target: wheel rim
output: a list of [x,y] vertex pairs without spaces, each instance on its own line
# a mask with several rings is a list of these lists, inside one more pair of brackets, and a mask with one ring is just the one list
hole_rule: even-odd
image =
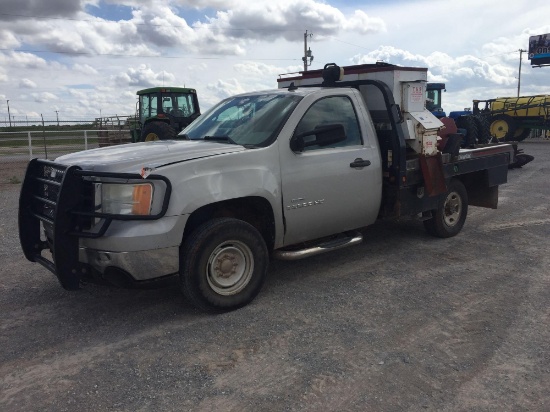
[[496,120],[491,123],[490,129],[491,135],[495,137],[499,140],[506,138],[504,137],[508,134],[510,127],[509,129],[509,124],[504,120]]
[[444,209],[444,221],[447,226],[452,227],[456,225],[459,221],[462,210],[462,201],[459,195],[455,192],[450,192],[445,200]]
[[144,141],[155,141],[159,140],[159,138],[157,134],[151,132],[146,135]]
[[244,289],[252,277],[254,266],[253,254],[249,247],[244,243],[237,241],[226,241],[216,247],[209,257],[206,272],[208,283],[213,291],[221,295],[232,295],[238,293]]

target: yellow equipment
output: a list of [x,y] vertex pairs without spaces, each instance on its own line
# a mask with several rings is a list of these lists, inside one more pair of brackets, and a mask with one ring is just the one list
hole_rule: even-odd
[[490,121],[489,128],[490,136],[499,140],[510,141],[515,140],[520,141],[528,137],[532,129],[550,129],[550,95],[537,95],[533,96],[508,97],[485,100],[473,100],[474,113],[488,116]]

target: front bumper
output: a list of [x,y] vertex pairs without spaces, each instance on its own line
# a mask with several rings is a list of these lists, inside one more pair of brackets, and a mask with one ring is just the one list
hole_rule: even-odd
[[[21,191],[19,203],[19,233],[22,250],[28,260],[39,263],[55,274],[63,288],[70,290],[78,289],[82,280],[90,278],[90,266],[104,274],[112,269],[128,273],[125,268],[131,267],[132,271],[138,269],[136,279],[149,279],[178,271],[173,266],[179,264],[179,258],[165,260],[168,265],[167,273],[163,273],[164,267],[158,263],[164,254],[174,255],[181,236],[175,241],[169,238],[169,244],[157,241],[164,236],[158,233],[149,239],[152,243],[134,244],[142,238],[134,235],[118,239],[123,242],[118,247],[132,246],[131,251],[137,251],[151,244],[156,245],[158,252],[150,253],[146,251],[132,252],[126,255],[121,251],[106,254],[83,251],[82,260],[80,248],[86,247],[90,250],[112,249],[108,243],[106,233],[115,231],[120,222],[142,221],[136,227],[148,229],[147,222],[158,222],[159,229],[166,225],[173,227],[175,218],[160,219],[165,216],[171,192],[171,184],[167,178],[157,175],[151,175],[144,179],[138,174],[98,172],[85,171],[78,167],[58,164],[45,160],[32,159],[29,163]],[[96,212],[91,184],[99,179],[113,179],[124,182],[163,182],[165,189],[161,204],[156,214],[140,216],[110,214]],[[129,258],[139,258],[141,253],[145,257],[136,264],[129,265]],[[42,251],[51,251],[51,258],[43,255]],[[101,238],[104,247],[93,244]],[[143,264],[144,260],[152,257],[151,263]],[[96,225],[91,224],[95,219],[100,219]],[[151,275],[145,273],[152,269]]]
[[105,279],[115,271],[119,273],[121,271],[126,274],[134,281],[146,281],[177,273],[179,269],[179,246],[158,249],[129,252],[113,252],[97,250],[81,247],[79,250],[79,261],[90,266]]

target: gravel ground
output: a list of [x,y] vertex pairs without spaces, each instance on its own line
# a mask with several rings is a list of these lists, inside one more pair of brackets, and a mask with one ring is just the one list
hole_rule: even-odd
[[366,241],[358,246],[296,262],[272,261],[266,286],[251,305],[233,312],[216,316],[199,313],[181,298],[175,278],[156,288],[126,290],[88,286],[77,292],[65,292],[47,270],[24,259],[18,243],[16,218],[19,184],[0,183],[0,410],[7,411],[364,411],[550,411],[550,184],[550,143],[525,143],[525,152],[535,156],[535,161],[509,173],[509,183],[501,188],[499,210],[473,208],[460,235],[446,240],[428,237],[419,222],[379,223],[365,230]]

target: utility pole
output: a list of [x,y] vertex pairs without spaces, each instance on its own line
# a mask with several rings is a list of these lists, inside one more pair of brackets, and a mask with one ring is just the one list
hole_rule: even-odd
[[44,115],[40,114],[42,122],[43,136],[43,140],[45,156],[46,160],[48,157],[47,152],[47,148],[45,132],[45,125],[44,121],[43,116]]
[[[311,49],[307,47],[307,40],[308,36],[312,37],[313,34],[308,34],[307,29],[304,35],[304,57],[302,57],[302,58],[304,65],[304,72],[307,71],[308,66],[310,66],[313,59],[312,53]],[[308,57],[309,59],[309,65],[308,62]]]
[[57,125],[59,128],[59,123],[58,110],[55,110],[56,114],[57,121]]
[[521,74],[522,64],[522,56],[523,52],[527,52],[527,50],[520,49],[518,50],[520,53],[519,70],[518,77],[518,82],[517,97],[521,96],[520,95]]
[[9,107],[9,100],[7,100],[8,116],[10,128],[12,127],[11,120],[10,110]]

